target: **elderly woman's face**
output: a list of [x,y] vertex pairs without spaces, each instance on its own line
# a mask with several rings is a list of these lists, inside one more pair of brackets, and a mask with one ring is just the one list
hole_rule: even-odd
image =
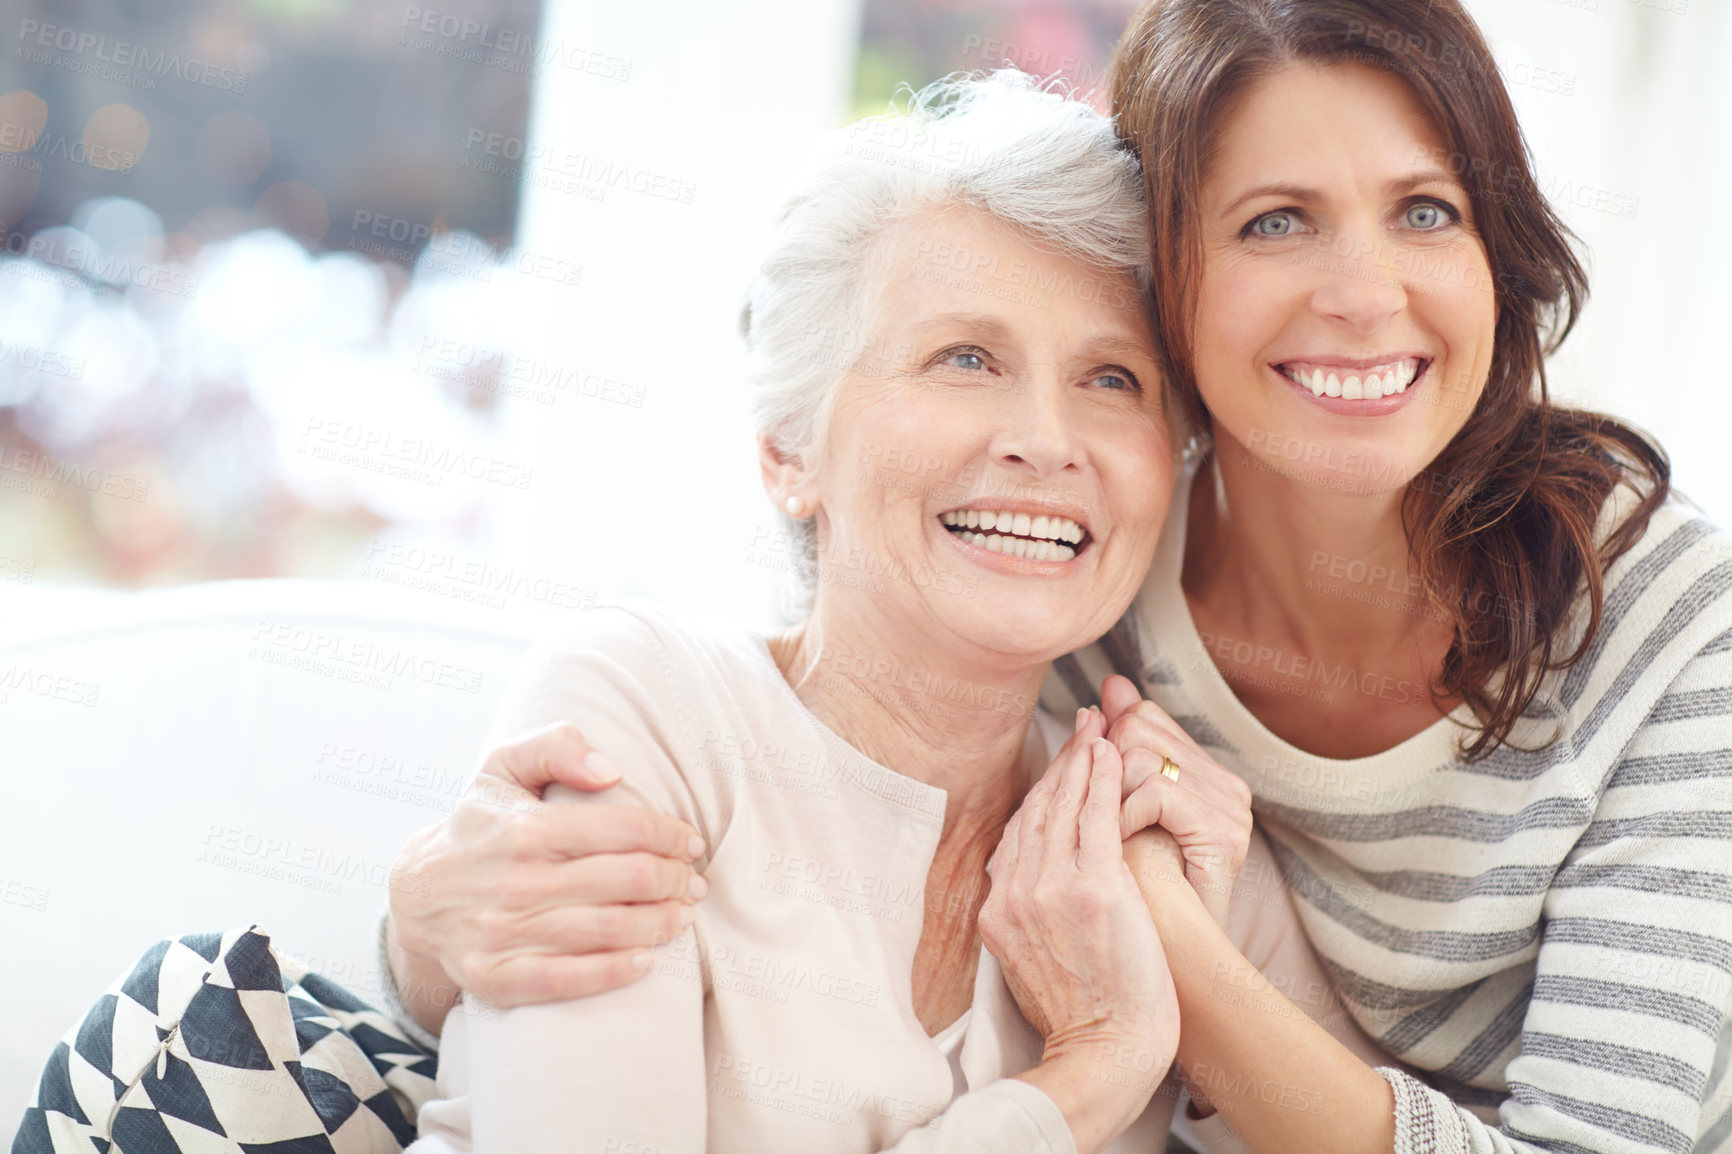
[[875,323],[861,364],[841,385],[814,489],[820,508],[820,599],[868,597],[883,625],[917,628],[923,637],[974,641],[1009,655],[1055,657],[1104,632],[1130,603],[1151,558],[1172,490],[1172,457],[1147,313],[1133,279],[1044,251],[983,211],[956,209],[910,221],[886,237]]
[[1252,86],[1223,126],[1198,205],[1204,257],[1196,309],[1194,369],[1223,454],[1231,445],[1279,472],[1336,493],[1397,492],[1431,462],[1463,426],[1485,386],[1492,358],[1497,309],[1488,258],[1442,138],[1402,80],[1365,66],[1331,67],[1290,67]]

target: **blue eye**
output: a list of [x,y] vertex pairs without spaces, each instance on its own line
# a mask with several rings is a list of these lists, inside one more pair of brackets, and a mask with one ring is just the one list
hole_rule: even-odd
[[1090,384],[1099,384],[1103,382],[1110,382],[1102,387],[1115,390],[1135,391],[1141,388],[1134,376],[1128,373],[1119,371],[1113,371],[1100,374],[1091,380]]
[[1283,210],[1262,215],[1251,222],[1251,231],[1266,237],[1283,237],[1291,235],[1297,226],[1291,213]]
[[1456,217],[1443,205],[1431,202],[1422,202],[1412,206],[1404,213],[1403,220],[1409,227],[1422,231],[1434,231],[1453,221]]
[[946,354],[943,359],[944,364],[970,371],[977,371],[986,369],[985,356],[977,350],[971,349],[959,349]]

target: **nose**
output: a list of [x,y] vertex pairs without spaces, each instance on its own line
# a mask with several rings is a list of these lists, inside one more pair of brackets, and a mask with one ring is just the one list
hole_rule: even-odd
[[1342,233],[1330,238],[1321,275],[1312,294],[1311,307],[1321,316],[1356,333],[1365,334],[1375,333],[1404,310],[1408,303],[1406,286],[1402,278],[1391,270],[1383,241],[1364,236]]
[[1083,446],[1070,405],[1069,381],[1059,375],[1055,366],[1038,366],[1017,381],[1013,394],[1006,398],[1002,421],[993,442],[992,453],[996,460],[1043,478],[1056,476],[1068,469],[1079,469]]

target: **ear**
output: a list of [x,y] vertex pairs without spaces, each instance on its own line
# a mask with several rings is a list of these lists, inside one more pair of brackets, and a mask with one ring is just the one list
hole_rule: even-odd
[[786,452],[776,445],[769,435],[760,433],[757,438],[761,476],[766,493],[779,511],[787,512],[789,498],[799,498],[804,504],[804,513],[816,511],[817,502],[811,477],[804,464],[797,455]]

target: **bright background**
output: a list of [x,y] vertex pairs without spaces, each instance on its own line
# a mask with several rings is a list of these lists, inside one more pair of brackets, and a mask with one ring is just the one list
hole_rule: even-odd
[[[354,0],[201,0],[141,24],[118,4],[0,3],[0,463],[0,583],[154,587],[222,577],[311,576],[413,586],[506,614],[562,614],[604,597],[637,596],[768,621],[777,615],[785,556],[764,546],[775,520],[758,487],[739,369],[736,311],[785,179],[812,136],[884,105],[897,84],[1006,61],[1094,86],[1131,6],[1121,0],[782,0],[361,4]],[[1639,422],[1671,451],[1680,488],[1723,522],[1732,520],[1732,478],[1720,440],[1732,414],[1718,348],[1732,299],[1724,272],[1723,190],[1732,185],[1732,6],[1700,0],[1472,0],[1505,70],[1545,185],[1588,248],[1595,298],[1553,372],[1556,392]],[[391,453],[421,451],[419,475],[389,476]],[[492,480],[426,466],[427,457],[463,461]]]

